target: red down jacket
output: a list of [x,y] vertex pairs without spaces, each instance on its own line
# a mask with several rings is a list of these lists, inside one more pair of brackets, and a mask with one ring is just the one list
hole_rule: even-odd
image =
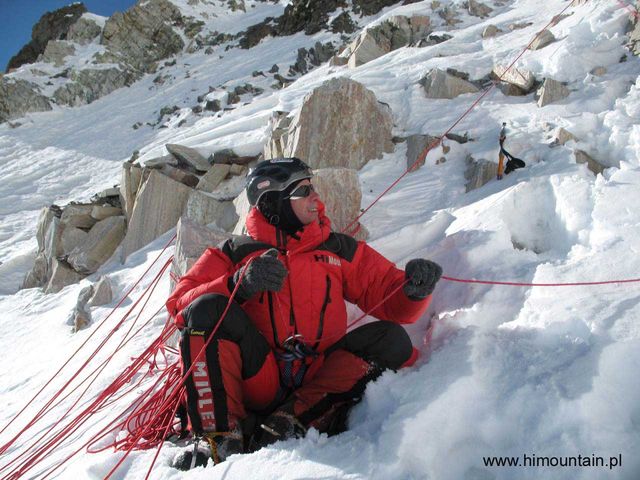
[[[199,296],[209,293],[217,293],[229,296],[228,279],[252,258],[275,246],[279,251],[279,257],[289,271],[281,291],[260,293],[243,303],[242,307],[273,348],[295,334],[301,335],[304,341],[320,353],[345,335],[347,328],[347,316],[345,300],[356,304],[364,311],[371,310],[404,281],[404,272],[368,245],[347,235],[331,232],[329,219],[324,215],[324,207],[319,201],[319,220],[304,227],[297,238],[283,234],[268,222],[258,210],[253,208],[247,218],[246,225],[249,236],[237,237],[215,248],[209,248],[180,280],[166,304],[178,327],[185,327],[181,311]],[[411,300],[400,290],[370,313],[379,319],[402,323],[414,323],[427,308],[430,297],[420,301]]]

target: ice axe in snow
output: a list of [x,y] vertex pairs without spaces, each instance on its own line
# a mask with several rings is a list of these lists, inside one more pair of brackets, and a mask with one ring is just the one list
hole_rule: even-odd
[[[504,142],[505,142],[507,133],[506,122],[503,122],[499,137],[500,150],[497,174],[497,180],[501,180],[504,174],[508,174],[514,170],[524,167],[526,165],[524,161],[511,155],[504,147]],[[504,164],[504,159],[507,158],[506,168]]]

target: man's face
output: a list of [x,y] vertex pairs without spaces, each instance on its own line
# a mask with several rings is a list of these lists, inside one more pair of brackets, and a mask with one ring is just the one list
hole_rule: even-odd
[[297,197],[298,189],[305,185],[311,186],[311,182],[307,179],[300,182],[292,193],[290,199],[292,209],[302,224],[307,225],[318,219],[318,201],[320,197],[317,192],[311,191],[307,197]]

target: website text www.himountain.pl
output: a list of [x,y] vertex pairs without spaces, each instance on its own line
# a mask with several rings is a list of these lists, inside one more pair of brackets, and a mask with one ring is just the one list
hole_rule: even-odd
[[594,454],[588,455],[564,456],[539,456],[535,454],[525,454],[518,456],[489,456],[483,457],[483,462],[485,467],[548,467],[569,468],[573,467],[594,468],[607,468],[611,470],[622,466],[622,454],[608,457],[598,456]]

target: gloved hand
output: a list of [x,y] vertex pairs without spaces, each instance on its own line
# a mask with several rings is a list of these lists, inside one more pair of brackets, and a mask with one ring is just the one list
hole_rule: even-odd
[[233,276],[233,285],[236,285],[240,278],[242,270],[246,270],[237,293],[242,299],[247,300],[257,293],[263,291],[279,291],[282,287],[286,276],[288,272],[283,263],[277,258],[278,252],[276,249],[270,249],[258,257],[255,258],[242,269],[238,270]]
[[405,267],[405,277],[408,281],[403,288],[406,295],[413,300],[420,300],[425,298],[432,293],[436,285],[442,274],[442,268],[435,262],[428,260],[419,258],[410,260]]

